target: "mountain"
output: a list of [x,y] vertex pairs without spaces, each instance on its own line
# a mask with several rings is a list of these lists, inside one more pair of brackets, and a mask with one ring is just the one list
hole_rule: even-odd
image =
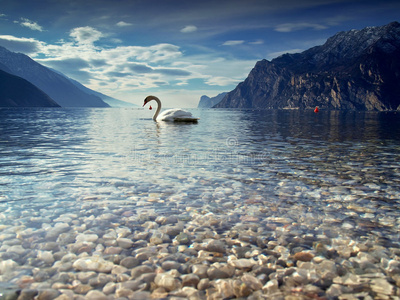
[[227,93],[225,92],[223,93],[221,93],[214,97],[211,97],[211,98],[205,95],[201,96],[198,106],[198,108],[210,108],[214,106],[220,102],[225,96]]
[[100,97],[86,93],[77,87],[67,78],[47,68],[36,62],[24,54],[11,52],[5,48],[0,46],[0,69],[11,74],[18,76],[30,82],[48,95],[62,107],[110,107]]
[[126,107],[124,108],[131,107],[139,107],[138,105],[128,102],[116,99],[106,95],[104,95],[100,93],[102,96],[99,97],[103,99],[102,100],[112,107]]
[[59,107],[59,105],[46,94],[35,86],[26,80],[22,78],[8,73],[4,71],[0,70],[0,107]]
[[91,94],[100,98],[111,107],[138,107],[138,105],[124,101],[116,99],[112,97],[108,96],[96,91],[90,89],[86,87],[77,81],[70,78],[68,78],[74,85],[86,93]]
[[315,47],[298,54],[286,54],[270,61],[264,60],[257,62],[255,66],[244,82],[240,83],[234,90],[228,93],[216,107],[247,108],[313,108],[317,105],[321,108],[340,110],[374,110],[379,111],[400,109],[400,23],[394,22],[387,25],[378,27],[368,27],[364,29],[340,32],[328,39],[324,45]]
[[55,72],[64,77],[77,87],[77,88],[81,90],[85,93],[96,96],[100,98],[111,107],[138,107],[138,105],[124,101],[116,99],[112,97],[105,95],[101,93],[88,88],[77,81],[73,79],[68,77],[62,73],[56,70],[52,69],[49,69]]

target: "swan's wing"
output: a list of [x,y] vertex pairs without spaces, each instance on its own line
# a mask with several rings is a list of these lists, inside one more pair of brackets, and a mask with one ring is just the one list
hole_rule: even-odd
[[189,118],[193,118],[192,114],[189,112],[179,109],[171,109],[169,110],[163,111],[157,118],[157,120],[169,121],[173,121],[176,119],[182,119]]

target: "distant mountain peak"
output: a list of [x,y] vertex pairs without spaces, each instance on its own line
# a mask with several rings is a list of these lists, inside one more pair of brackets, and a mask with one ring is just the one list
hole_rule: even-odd
[[223,92],[214,97],[209,97],[205,95],[201,96],[198,106],[198,108],[209,108],[213,107],[219,103],[225,96],[228,93],[224,92]]
[[400,88],[398,82],[400,82],[400,23],[393,22],[387,25],[376,27],[369,27],[359,30],[352,30],[338,33],[328,39],[325,44],[311,48],[301,53],[283,55],[270,61],[264,60],[257,62],[247,79],[241,83],[216,106],[221,107],[272,108],[312,108],[316,106],[331,109],[384,110],[400,109]]
[[381,49],[386,52],[393,52],[399,46],[392,47],[388,50],[390,41],[400,41],[400,23],[396,22],[390,24],[378,27],[368,27],[358,30],[354,29],[347,31],[338,32],[327,40],[323,45],[313,47],[301,53],[289,54],[285,54],[270,61],[276,64],[290,65],[294,68],[309,69],[315,67],[319,68],[323,65],[327,68],[341,63],[345,60],[350,60],[355,58],[366,52],[371,47],[375,45],[380,45]]
[[5,48],[0,46],[0,69],[6,72],[24,79],[31,83],[44,92],[61,106],[66,107],[110,107],[101,98],[92,94],[89,94],[81,90],[65,77],[36,62],[24,54],[11,52]]

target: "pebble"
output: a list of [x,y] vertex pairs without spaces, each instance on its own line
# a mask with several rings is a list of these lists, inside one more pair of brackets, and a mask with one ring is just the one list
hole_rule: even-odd
[[158,287],[163,288],[167,291],[172,291],[177,289],[182,286],[181,285],[180,281],[173,276],[167,273],[159,273],[161,274],[157,274],[154,280],[154,282]]
[[53,264],[55,260],[53,256],[52,252],[48,251],[38,251],[37,259],[41,260],[47,264]]
[[250,269],[254,266],[256,265],[256,261],[252,259],[246,259],[242,258],[240,259],[233,259],[229,260],[229,264],[230,264],[236,268],[241,269]]
[[200,281],[200,277],[194,274],[185,274],[187,275],[182,275],[182,285],[184,286],[188,286],[197,287]]
[[134,243],[133,242],[133,241],[127,238],[117,238],[117,242],[118,246],[124,249],[128,249],[132,247]]
[[310,261],[314,258],[314,255],[312,253],[306,252],[299,252],[293,255],[293,259],[305,262],[309,262]]
[[101,273],[110,273],[114,265],[111,261],[106,261],[102,258],[98,256],[94,256],[92,257],[81,258],[75,261],[72,266],[77,270],[80,271],[93,271]]
[[107,300],[108,298],[103,292],[95,290],[91,290],[86,294],[85,299],[90,300]]
[[140,263],[140,262],[137,258],[131,257],[125,257],[120,261],[120,265],[126,267],[126,268],[131,269],[139,265]]
[[197,264],[192,266],[192,273],[196,275],[200,278],[207,278],[207,272],[209,267],[206,265],[201,265]]
[[51,300],[57,298],[60,294],[60,292],[56,290],[52,289],[46,289],[39,291],[37,298],[39,300]]
[[96,242],[98,239],[98,235],[96,234],[85,234],[81,233],[76,236],[76,241],[79,242]]
[[138,266],[132,269],[131,273],[131,277],[134,278],[136,278],[145,273],[152,273],[154,272],[152,268],[152,267],[145,265],[140,265],[142,266]]
[[[370,169],[354,174],[350,164],[335,164],[339,171],[317,177],[310,175],[311,168],[277,170],[265,175],[267,180],[250,168],[237,175],[232,167],[232,179],[200,180],[204,191],[190,188],[197,183],[196,173],[177,175],[183,183],[182,190],[176,191],[174,186],[143,185],[123,182],[112,184],[118,190],[115,202],[106,200],[114,196],[100,191],[107,188],[107,183],[99,188],[99,194],[77,195],[77,201],[72,204],[54,201],[50,206],[33,210],[21,205],[19,211],[8,205],[0,208],[0,293],[6,293],[7,299],[137,299],[321,299],[397,299],[400,294],[400,246],[398,242],[399,216],[392,206],[399,201],[397,164],[393,169],[393,181],[385,185],[369,174],[380,170]],[[212,184],[216,182],[220,185],[215,190]]]

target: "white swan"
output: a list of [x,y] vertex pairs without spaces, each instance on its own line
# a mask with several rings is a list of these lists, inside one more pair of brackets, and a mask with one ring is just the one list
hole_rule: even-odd
[[153,120],[156,121],[162,121],[183,122],[190,122],[197,123],[199,119],[194,117],[193,117],[191,113],[180,109],[171,109],[164,111],[159,115],[159,113],[161,109],[161,102],[158,97],[152,96],[147,96],[144,101],[143,107],[149,102],[153,100],[155,100],[156,101],[158,105],[156,110],[153,116]]

